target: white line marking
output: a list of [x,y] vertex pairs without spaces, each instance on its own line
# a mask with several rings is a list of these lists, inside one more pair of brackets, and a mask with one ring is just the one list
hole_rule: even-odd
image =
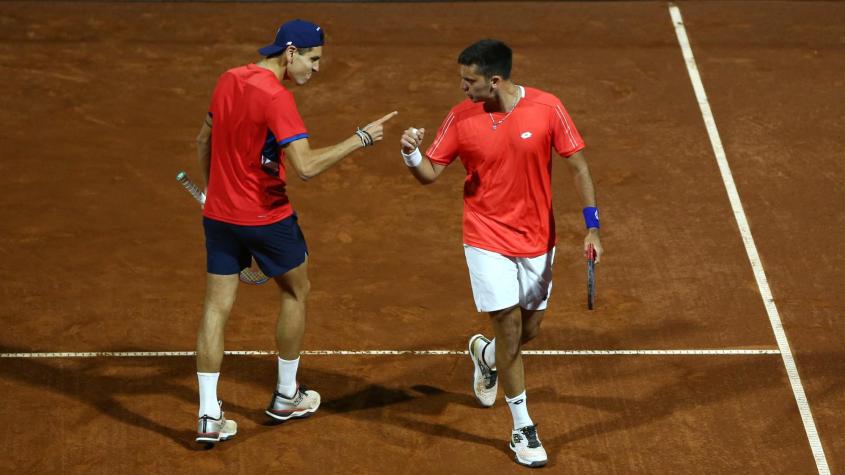
[[779,354],[779,350],[771,349],[690,349],[686,350],[548,350],[522,351],[523,355],[538,355],[542,356],[547,355],[590,356],[595,355],[599,356],[610,355],[662,356],[663,355],[680,356],[684,356],[691,355],[695,356],[704,355],[774,355]]
[[[521,354],[531,356],[605,356],[628,355],[646,356],[657,355],[679,356],[692,355],[776,355],[781,353],[775,349],[688,349],[686,350],[524,350]],[[0,358],[93,358],[97,357],[130,358],[195,356],[195,351],[167,351],[149,352],[135,351],[133,352],[45,352],[15,353],[0,353]],[[401,355],[436,356],[451,355],[467,355],[468,351],[450,350],[311,350],[301,352],[302,355],[319,356],[378,356]],[[247,356],[276,355],[276,351],[268,350],[236,350],[224,352],[226,355],[241,356]]]
[[830,471],[795,362],[756,247],[727,159],[692,51],[684,26],[679,8],[670,2],[669,10],[692,84],[708,133],[734,215],[763,301],[775,336],[814,457],[819,474],[828,475]]

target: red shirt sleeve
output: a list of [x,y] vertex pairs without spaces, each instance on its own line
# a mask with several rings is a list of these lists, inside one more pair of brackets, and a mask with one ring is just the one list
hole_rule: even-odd
[[554,147],[557,153],[564,157],[568,157],[585,148],[585,144],[568,113],[560,101],[556,99],[552,105],[551,121],[552,141]]
[[457,128],[455,125],[455,113],[450,111],[450,114],[445,118],[438,131],[433,142],[426,152],[426,156],[433,162],[440,165],[449,165],[457,157],[458,152]]
[[309,137],[303,121],[298,111],[293,95],[288,91],[283,91],[274,95],[267,107],[266,115],[267,124],[272,131],[276,138],[278,145],[282,146],[299,139],[305,138]]

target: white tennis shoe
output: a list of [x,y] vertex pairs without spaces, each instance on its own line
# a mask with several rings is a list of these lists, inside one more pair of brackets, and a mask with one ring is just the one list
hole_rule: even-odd
[[494,405],[497,395],[498,384],[497,375],[497,371],[490,369],[483,358],[483,349],[491,341],[479,333],[469,338],[469,355],[473,363],[474,368],[473,379],[473,388],[475,396],[482,407],[490,407]]
[[295,394],[291,399],[275,391],[268,407],[264,413],[275,420],[284,421],[291,419],[302,418],[308,417],[318,409],[321,401],[320,395],[315,391],[309,390],[302,386],[298,386]]
[[[212,444],[230,439],[237,434],[237,425],[235,421],[226,419],[221,409],[220,417],[215,419],[207,415],[199,416],[196,441],[200,443],[207,443]],[[222,410],[222,401],[218,401],[218,403]]]
[[515,459],[517,463],[529,467],[541,467],[547,464],[547,455],[537,435],[536,424],[513,430],[511,436],[510,448],[515,454]]

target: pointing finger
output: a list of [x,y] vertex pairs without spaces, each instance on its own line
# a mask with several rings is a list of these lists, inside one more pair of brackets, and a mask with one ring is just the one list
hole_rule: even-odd
[[394,111],[390,113],[381,118],[374,122],[373,123],[374,125],[378,125],[382,124],[387,121],[398,115],[398,111]]

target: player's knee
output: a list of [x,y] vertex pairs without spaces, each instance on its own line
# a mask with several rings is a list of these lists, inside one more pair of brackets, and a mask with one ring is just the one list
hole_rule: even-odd
[[298,279],[294,284],[290,286],[289,293],[295,300],[303,302],[307,299],[311,289],[311,285],[310,280],[306,277],[307,278]]
[[[507,361],[514,361],[520,356],[521,352],[521,345],[518,338],[515,341],[509,342],[509,344],[505,346],[500,343],[497,337],[497,347],[496,345],[497,361],[501,355]],[[502,354],[500,355],[500,351]]]
[[203,311],[203,317],[201,321],[200,330],[209,333],[219,333],[225,325],[232,308],[232,301],[208,300],[205,304]]
[[221,320],[225,321],[231,312],[233,305],[233,301],[228,299],[217,299],[206,301],[204,308],[204,319],[208,321],[215,322]]
[[522,330],[522,323],[515,308],[511,308],[495,312],[491,312],[490,315],[494,323],[496,330],[496,337],[518,345],[520,341]]
[[540,325],[538,324],[536,325],[524,326],[522,336],[522,340],[521,340],[523,344],[528,342],[534,339],[539,335]]
[[307,273],[299,269],[293,271],[275,278],[283,299],[292,299],[303,302],[306,300],[310,292],[311,284]]
[[298,293],[298,298],[300,298],[301,296],[302,301],[306,299],[310,293],[311,288],[311,284],[310,279],[306,278],[303,283],[302,282],[301,288]]

